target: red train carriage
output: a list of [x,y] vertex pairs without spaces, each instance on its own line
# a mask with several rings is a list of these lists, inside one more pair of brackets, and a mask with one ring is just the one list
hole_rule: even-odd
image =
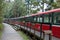
[[[60,31],[59,33],[60,29],[60,8],[52,10],[45,12],[39,12],[35,14],[33,14],[29,16],[25,16],[27,22],[28,21],[33,22],[31,21],[38,22],[42,22],[43,21],[45,23],[50,23],[51,21],[52,25],[52,30],[53,36],[60,38]],[[43,24],[42,26],[42,30],[49,30],[50,28],[51,27],[47,24]],[[39,23],[35,23],[37,24],[33,25],[32,30],[34,28],[39,31],[40,29],[40,24]],[[30,26],[29,22],[27,25],[28,26]],[[23,26],[23,21],[22,24]],[[44,18],[44,19],[43,20],[43,18]],[[32,24],[32,23],[31,22],[31,24]]]
[[[22,26],[26,25],[29,29],[31,27],[33,29],[37,30],[39,33],[41,28],[41,23],[43,23],[42,26],[42,31],[47,30],[52,30],[53,36],[54,36],[60,39],[60,8],[56,9],[55,9],[44,12],[38,12],[38,13],[27,16],[26,16],[19,18],[18,17],[19,21],[18,20],[15,20],[19,22],[16,23],[19,24]],[[52,27],[48,24],[49,22],[52,26]],[[23,22],[24,20],[25,22],[26,23]],[[46,23],[46,24],[45,25],[45,23]]]
[[[45,12],[38,12],[39,13],[33,14],[27,17],[25,16],[26,18],[30,18],[30,19],[27,19],[27,20],[30,20],[31,23],[32,21],[37,22],[33,27],[35,27],[35,29],[37,29],[39,31],[40,30],[40,24],[38,24],[38,22],[43,22],[43,23],[52,23],[52,33],[53,33],[53,36],[60,38],[60,8],[51,10]],[[42,25],[42,30],[49,30],[50,29],[50,26],[48,24],[44,24]],[[30,17],[31,17],[31,18]],[[32,19],[33,19],[33,20]],[[32,21],[31,21],[32,20]]]

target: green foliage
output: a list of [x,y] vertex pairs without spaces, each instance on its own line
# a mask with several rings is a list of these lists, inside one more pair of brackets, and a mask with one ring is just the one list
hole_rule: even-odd
[[2,32],[0,30],[0,40],[1,38]]
[[12,10],[14,2],[4,2],[5,4],[4,12],[4,16],[5,18],[9,18],[12,14]]
[[15,0],[15,2],[13,7],[14,7],[12,10],[12,15],[14,15],[14,17],[19,17],[25,15],[26,15],[26,8],[24,2],[21,1],[23,0]]
[[32,10],[32,12],[33,14],[37,13],[37,10]]
[[57,0],[57,7],[60,8],[60,0]]
[[38,0],[30,0],[33,6],[34,5],[33,9],[35,7],[38,9],[34,10],[31,10],[31,13],[37,13],[37,11],[40,11],[40,8],[36,7],[40,5],[38,4],[41,3],[36,1]]
[[2,23],[3,19],[3,17],[0,17],[0,23]]
[[0,23],[0,39],[1,39],[3,28],[3,24]]
[[[9,2],[11,3],[7,2],[5,3],[6,5],[4,11],[5,9],[4,13],[6,13],[4,15],[6,16],[3,16],[8,18],[11,17],[9,18],[14,17],[18,17],[23,16],[27,14],[28,14],[27,11],[27,10],[26,6],[24,2],[21,1],[23,0],[15,0],[15,2]],[[51,8],[60,8],[60,5],[59,4],[60,2],[56,2],[50,1],[52,0],[46,1],[48,0],[41,0],[40,2],[41,4],[46,3],[50,6],[52,7],[48,7],[49,11]],[[30,11],[30,13],[36,13],[37,11],[41,11],[39,10],[44,8],[45,7],[38,4],[40,3],[36,1],[38,0],[30,0],[30,4],[28,5],[34,5],[34,7],[39,5],[41,7],[36,9],[37,10],[33,10],[29,9]],[[50,2],[54,2],[52,3]],[[29,8],[31,8],[30,6]],[[41,1],[42,1],[42,2],[41,3]]]
[[29,37],[21,31],[18,31],[18,32],[23,38],[23,40],[29,40]]
[[39,2],[33,2],[34,7],[35,6],[38,6],[39,4]]
[[3,25],[4,24],[0,23],[0,31],[4,30],[3,29]]
[[3,1],[5,0],[0,0],[0,23],[2,23],[3,17],[3,12],[4,6],[4,2]]
[[60,8],[60,6],[58,2],[55,2],[50,5],[55,9],[56,8]]
[[32,10],[30,11],[34,14],[38,12],[37,11],[41,10],[39,8],[36,10]]
[[45,2],[51,6],[49,9],[52,10],[50,9],[60,8],[60,4],[59,6],[60,2],[60,1],[56,0],[56,2],[55,2],[52,0]]

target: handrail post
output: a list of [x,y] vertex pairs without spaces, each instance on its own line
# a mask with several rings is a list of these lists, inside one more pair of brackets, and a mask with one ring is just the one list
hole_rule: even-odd
[[[40,38],[43,38],[42,37],[42,22],[40,25]],[[40,39],[40,40],[41,40],[42,39]]]

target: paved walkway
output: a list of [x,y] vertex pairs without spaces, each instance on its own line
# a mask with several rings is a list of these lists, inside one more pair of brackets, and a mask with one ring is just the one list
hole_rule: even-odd
[[4,31],[2,36],[2,40],[23,40],[23,38],[13,29],[11,25],[4,23],[3,22],[4,27]]

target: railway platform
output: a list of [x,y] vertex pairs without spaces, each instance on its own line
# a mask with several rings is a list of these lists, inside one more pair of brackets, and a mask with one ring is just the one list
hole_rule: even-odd
[[4,23],[3,22],[4,28],[3,35],[2,36],[2,40],[24,40],[22,36],[19,35],[21,34],[19,34],[13,29],[11,25]]
[[[3,35],[2,36],[2,40],[24,40],[24,38],[13,29],[11,25],[4,23],[3,22],[4,28]],[[30,28],[26,29],[28,28],[23,26],[17,25],[19,26],[23,29],[30,31]],[[53,36],[52,35],[52,39],[50,40],[60,40],[60,39]],[[40,32],[36,31],[35,32],[35,34],[40,37]],[[49,40],[48,37],[48,35],[45,35],[45,39],[43,40]],[[32,29],[31,28],[31,33],[34,33],[34,30]]]

